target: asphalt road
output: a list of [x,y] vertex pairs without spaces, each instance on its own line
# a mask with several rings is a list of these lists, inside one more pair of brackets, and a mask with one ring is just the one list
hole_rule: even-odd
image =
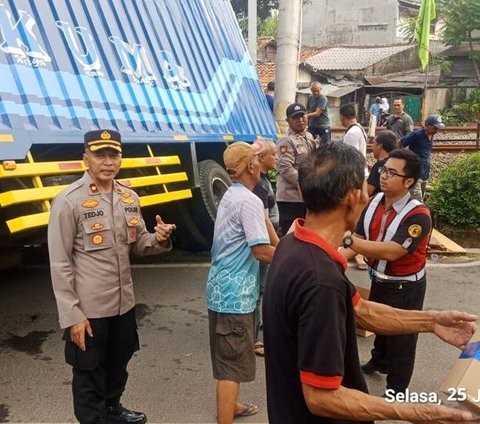
[[[160,265],[137,265],[134,269],[141,349],[130,362],[130,376],[123,402],[126,406],[146,412],[150,423],[206,423],[215,421],[214,381],[211,376],[204,288],[209,263],[201,262],[183,265],[174,262]],[[71,369],[63,362],[63,347],[48,270],[44,265],[4,271],[0,276],[0,422],[75,422],[71,404]],[[478,262],[472,265],[435,265],[428,270],[427,308],[455,308],[480,313],[480,297],[478,293],[478,277],[480,266]],[[433,335],[421,335],[419,342],[416,367],[411,389],[417,391],[437,391],[446,373],[458,354],[456,348],[445,345]],[[261,410],[256,416],[242,419],[244,423],[267,422],[263,359],[257,361],[257,378],[255,382],[242,385],[240,400],[256,402]],[[384,377],[377,374],[366,377],[372,394],[381,395],[384,389]],[[359,338],[360,355],[362,362],[368,359],[373,338]],[[368,287],[366,271],[349,270],[352,281]]]

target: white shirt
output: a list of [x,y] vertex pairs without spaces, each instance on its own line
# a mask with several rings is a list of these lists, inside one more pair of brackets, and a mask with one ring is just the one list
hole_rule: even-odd
[[[350,127],[345,134],[343,142],[355,148],[366,158],[366,144],[367,136],[365,132],[361,126],[358,123],[351,126]],[[365,176],[368,177],[368,168],[365,168]]]

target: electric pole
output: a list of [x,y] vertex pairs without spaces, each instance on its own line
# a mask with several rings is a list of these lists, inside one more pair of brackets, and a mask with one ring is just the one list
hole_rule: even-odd
[[286,117],[286,107],[295,101],[297,85],[298,59],[300,44],[301,16],[302,0],[279,0],[279,15],[277,39],[276,69],[274,107],[274,116],[282,132],[285,132],[287,125],[285,121]]
[[257,0],[248,0],[248,10],[247,8],[248,16],[248,49],[250,53],[251,59],[254,67],[256,66],[257,58]]

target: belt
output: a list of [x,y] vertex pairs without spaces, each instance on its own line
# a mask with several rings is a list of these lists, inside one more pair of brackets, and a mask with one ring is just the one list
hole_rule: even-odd
[[403,276],[392,276],[381,273],[372,268],[369,268],[369,271],[372,277],[382,282],[393,282],[408,281],[415,282],[420,280],[425,277],[425,268],[414,274],[407,275]]

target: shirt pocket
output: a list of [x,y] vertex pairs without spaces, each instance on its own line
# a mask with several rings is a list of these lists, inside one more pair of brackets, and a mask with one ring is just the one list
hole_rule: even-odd
[[125,214],[125,218],[127,227],[127,243],[130,244],[135,243],[137,239],[137,227],[140,223],[141,222],[141,218],[139,215],[135,214]]
[[84,245],[85,251],[93,251],[105,249],[113,247],[113,236],[111,228],[109,222],[104,218],[94,218],[92,219],[86,220],[82,223],[84,231]]

